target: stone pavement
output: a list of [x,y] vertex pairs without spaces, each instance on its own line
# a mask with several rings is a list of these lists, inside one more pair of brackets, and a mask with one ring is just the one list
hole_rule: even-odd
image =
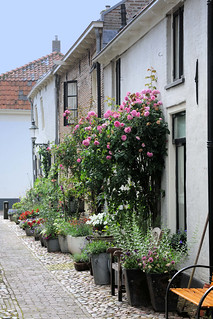
[[[4,220],[0,213],[0,319],[15,319],[42,318],[55,319],[59,318],[64,319],[92,318],[101,319],[124,319],[137,318],[163,319],[165,314],[154,312],[152,308],[137,308],[129,306],[124,293],[123,302],[118,302],[117,296],[111,296],[110,291],[110,286],[98,286],[94,284],[93,278],[88,271],[78,272],[74,269],[72,260],[70,254],[56,253],[48,253],[46,248],[40,246],[40,242],[35,241],[33,237],[26,236],[24,231],[12,221]],[[181,319],[177,314],[171,314],[169,319]]]
[[0,318],[5,318],[44,319],[67,319],[71,318],[76,319],[82,319],[91,318],[89,313],[85,309],[83,310],[81,306],[75,298],[73,294],[65,289],[31,252],[16,235],[13,230],[8,227],[7,223],[0,216],[0,303]]

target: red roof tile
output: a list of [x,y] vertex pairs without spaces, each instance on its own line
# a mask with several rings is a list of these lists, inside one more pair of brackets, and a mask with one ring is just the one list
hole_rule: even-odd
[[29,63],[21,67],[5,73],[0,75],[0,109],[30,109],[30,104],[28,100],[27,101],[27,96],[36,82],[36,81],[40,79],[53,68],[54,64],[53,60],[60,60],[63,58],[63,54],[56,52],[50,54],[39,59]]

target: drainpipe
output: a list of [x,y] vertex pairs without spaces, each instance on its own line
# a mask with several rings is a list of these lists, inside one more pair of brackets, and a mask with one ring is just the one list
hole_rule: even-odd
[[96,64],[97,80],[97,109],[98,117],[101,118],[101,72],[100,63],[97,62]]
[[[97,113],[99,118],[101,118],[101,72],[100,63],[97,62],[96,64],[97,84]],[[101,50],[101,30],[99,28],[95,28],[96,40],[96,54],[98,54]]]
[[59,94],[60,82],[60,78],[58,74],[56,74],[55,79],[55,107],[56,105],[55,113],[56,111],[55,118],[55,144],[58,145],[59,143]]
[[[208,10],[207,17],[208,15],[207,22],[207,73],[208,79],[207,77],[208,83],[207,85],[208,89],[207,97],[208,119],[208,140],[207,144],[208,154],[208,192],[209,226],[209,265],[213,267],[213,195],[212,197],[213,191],[213,89],[212,91],[213,83],[213,0],[207,0],[207,12]],[[210,272],[211,274],[211,269]]]

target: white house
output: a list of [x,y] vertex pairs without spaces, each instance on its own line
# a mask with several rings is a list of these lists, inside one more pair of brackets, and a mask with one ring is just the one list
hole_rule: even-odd
[[32,170],[30,134],[29,130],[30,116],[30,110],[22,110],[0,109],[0,144],[1,148],[0,165],[0,174],[1,178],[0,189],[0,211],[4,201],[8,201],[11,207],[12,203],[16,201],[19,197],[24,195],[26,189],[32,187],[32,176],[31,172]]
[[[162,183],[162,187],[165,191],[166,196],[162,200],[162,223],[175,231],[181,229],[187,229],[189,242],[196,241],[192,246],[190,252],[189,265],[194,263],[208,211],[208,183],[207,128],[207,2],[202,0],[153,0],[95,57],[94,62],[98,62],[103,66],[104,80],[104,96],[116,97],[117,103],[121,103],[127,92],[134,92],[143,90],[147,81],[144,77],[148,75],[147,69],[153,67],[157,72],[157,89],[161,91],[160,99],[162,100],[165,117],[168,122],[170,133],[168,137],[168,155]],[[208,233],[207,231],[199,260],[199,264],[208,264]],[[200,272],[200,277],[204,276]]]
[[9,209],[13,203],[17,201],[19,197],[24,195],[27,189],[31,188],[33,184],[32,171],[32,147],[30,138],[31,108],[27,96],[32,88],[40,78],[44,76],[54,65],[53,61],[57,60],[62,58],[62,54],[58,52],[52,52],[52,53],[37,60],[31,62],[19,68],[0,75],[0,145],[1,149],[0,166],[0,175],[1,179],[0,192],[0,211],[4,201],[9,201]]

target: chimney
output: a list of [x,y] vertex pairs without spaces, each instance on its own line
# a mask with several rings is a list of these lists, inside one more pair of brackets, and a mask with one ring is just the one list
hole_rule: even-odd
[[58,36],[56,34],[55,36],[55,40],[52,41],[52,52],[60,52],[60,40],[58,40]]
[[127,24],[126,17],[127,12],[126,14],[126,8],[125,4],[121,4],[121,25],[120,30]]

